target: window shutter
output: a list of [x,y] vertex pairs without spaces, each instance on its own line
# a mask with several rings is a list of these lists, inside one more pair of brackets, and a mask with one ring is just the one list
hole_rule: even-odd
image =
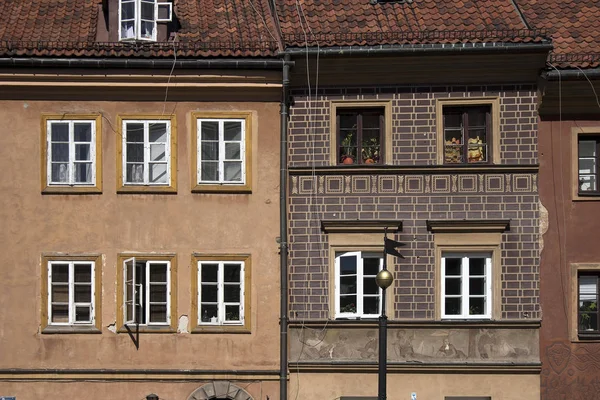
[[136,303],[135,299],[136,295],[136,267],[135,269],[136,262],[135,257],[124,260],[123,264],[124,270],[124,300],[123,304],[124,322],[127,325],[136,323]]

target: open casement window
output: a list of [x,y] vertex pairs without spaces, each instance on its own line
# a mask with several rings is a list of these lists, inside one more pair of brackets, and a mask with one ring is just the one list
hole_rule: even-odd
[[156,41],[157,33],[157,22],[166,22],[172,20],[172,3],[161,3],[156,0],[119,0],[119,40],[139,40]]
[[244,289],[245,263],[241,261],[198,261],[198,317],[199,325],[244,325],[244,305],[245,293]]
[[48,326],[61,326],[94,325],[95,321],[95,261],[69,261],[55,260],[48,262],[48,322]]
[[376,275],[383,268],[383,259],[381,253],[366,252],[357,251],[355,252],[336,252],[335,263],[335,318],[375,318],[379,316],[381,312],[381,290],[377,285],[375,279]]
[[198,143],[197,170],[198,184],[244,185],[246,181],[246,164],[245,160],[246,154],[246,119],[197,119],[197,139]]
[[142,260],[136,257],[123,260],[124,282],[123,288],[124,324],[129,325],[170,325],[171,317],[171,303],[170,261]]
[[598,186],[598,165],[600,145],[600,135],[579,135],[578,140],[578,195],[600,195],[600,190]]
[[492,284],[491,280],[492,266],[492,253],[475,253],[443,252],[441,262],[441,318],[446,319],[490,319],[492,312]]
[[336,117],[338,152],[338,164],[383,164],[384,147],[384,125],[385,121],[383,109],[377,108],[354,109],[352,108],[338,108]]
[[491,163],[491,126],[492,122],[491,111],[491,106],[486,105],[480,106],[443,106],[443,113],[444,164],[458,164],[487,163]]
[[580,272],[578,276],[578,336],[584,338],[587,336],[597,338],[600,336],[600,324],[598,316],[599,282],[600,273],[590,272]]

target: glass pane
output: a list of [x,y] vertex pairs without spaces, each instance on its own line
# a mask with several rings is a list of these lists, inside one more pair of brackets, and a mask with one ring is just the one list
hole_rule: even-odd
[[445,258],[445,272],[446,276],[460,276],[461,274],[461,262],[462,262],[461,258]]
[[240,160],[241,158],[241,147],[240,143],[225,143],[225,158],[229,160]]
[[121,23],[121,39],[135,38],[134,22],[135,21],[125,21]]
[[52,161],[69,161],[69,144],[67,143],[52,143],[51,148],[52,157],[51,158]]
[[463,146],[460,144],[461,140],[460,138],[458,139],[453,136],[452,138],[445,141],[444,158],[445,163],[463,163]]
[[237,122],[225,121],[224,124],[224,141],[241,141],[242,137],[241,122]]
[[132,19],[136,18],[135,17],[135,2],[122,2],[121,7],[121,20]]
[[[444,110],[444,128],[458,128],[462,128],[462,114],[461,112],[451,111]],[[460,133],[460,129],[458,130]]]
[[82,161],[87,161],[91,159],[90,145],[88,144],[76,144],[75,147],[75,160]]
[[149,143],[166,143],[168,138],[167,131],[167,123],[150,123],[149,126]]
[[149,268],[150,272],[150,282],[156,283],[157,282],[161,282],[166,283],[167,281],[167,265],[165,264],[150,264]]
[[157,284],[159,285],[151,284],[150,287],[150,301],[153,302],[167,302],[167,286],[163,284]]
[[596,191],[597,189],[597,183],[596,176],[592,175],[585,176],[580,174],[579,179],[579,190],[582,191]]
[[217,285],[203,284],[201,286],[201,302],[217,302]]
[[51,167],[51,181],[54,182],[68,182],[68,164],[66,163],[61,163],[59,164],[53,163]]
[[201,121],[201,140],[203,141],[208,140],[217,141],[219,140],[218,127],[218,122],[214,121]]
[[162,144],[151,144],[150,147],[150,161],[164,161],[166,158],[166,145]]
[[380,118],[379,114],[374,114],[368,113],[370,114],[364,113],[366,114],[363,114],[362,124],[363,130],[368,130],[372,129],[378,131],[380,126]]
[[69,142],[69,123],[51,123],[51,142]]
[[598,313],[580,313],[579,318],[579,331],[598,331]]
[[78,284],[74,286],[74,302],[79,303],[90,303],[92,299],[91,294],[92,290],[90,285],[86,284]]
[[239,321],[240,319],[240,310],[239,306],[235,305],[228,305],[226,306],[225,307],[225,314],[226,312],[225,319],[227,321]]
[[379,292],[379,288],[376,283],[375,277],[366,277],[364,278],[363,279],[363,288],[364,294],[378,294]]
[[357,293],[357,281],[356,276],[343,276],[341,277],[340,278],[340,294],[353,294]]
[[141,164],[128,164],[127,166],[126,177],[126,181],[129,183],[143,183],[144,181],[144,166]]
[[469,315],[483,315],[485,312],[485,298],[480,297],[482,298],[470,298],[469,301]]
[[356,312],[357,296],[355,295],[352,295],[348,296],[340,296],[340,312],[345,313],[354,313]]
[[162,163],[158,164],[151,164],[149,172],[149,181],[152,183],[167,183],[167,177],[168,179],[167,170],[167,164]]
[[151,39],[153,36],[153,32],[155,24],[154,22],[150,22],[142,21],[141,24],[141,36],[142,38]]
[[149,322],[166,322],[167,320],[167,308],[166,304],[150,304],[150,315]]
[[238,182],[242,180],[242,162],[224,162],[224,180],[227,182]]
[[235,284],[227,284],[229,285],[224,285],[224,301],[227,302],[240,302],[240,286]]
[[218,142],[206,141],[201,142],[201,159],[204,161],[215,161],[219,159],[219,147]]
[[75,264],[74,267],[74,281],[78,283],[91,283],[91,276],[92,278],[91,271],[92,267],[91,264]]
[[51,277],[52,275],[52,282],[62,282],[67,283],[69,278],[69,265],[67,264],[52,264]]
[[595,158],[579,158],[579,173],[582,174],[595,174],[596,172],[596,162]]
[[597,311],[597,303],[598,284],[598,280],[596,276],[589,276],[583,275],[579,277],[579,307],[580,311]]
[[469,275],[473,276],[476,275],[482,276],[485,275],[485,268],[486,258],[470,258],[469,261]]
[[201,321],[204,322],[210,322],[213,317],[215,323],[217,318],[218,309],[217,305],[209,304],[202,304],[201,307]]
[[147,20],[154,20],[154,3],[142,2],[141,5],[141,18]]
[[[340,162],[344,163],[349,164],[353,163],[356,158],[358,138],[355,129],[350,130],[340,129],[340,150],[341,158]],[[352,162],[346,160],[347,158],[351,158]]]
[[340,275],[356,274],[357,272],[357,257],[355,256],[340,256]]
[[366,314],[379,314],[379,298],[380,297],[377,296],[373,297],[365,297],[363,300],[363,313]]
[[357,123],[357,114],[355,113],[351,113],[349,114],[340,114],[340,128],[343,129],[357,129],[358,124]]
[[202,264],[201,267],[201,281],[204,282],[217,282],[218,266],[218,264]]
[[219,170],[218,167],[218,162],[207,162],[203,161],[201,164],[201,181],[218,181]]
[[92,183],[92,163],[77,163],[74,165],[75,179],[75,183]]
[[363,259],[363,274],[365,275],[376,276],[378,273],[380,269],[380,264],[381,260],[380,258],[366,257],[364,258]]
[[468,120],[469,128],[480,127],[486,127],[487,108],[483,107],[474,107],[467,110],[468,116]]
[[51,302],[69,303],[69,289],[68,285],[52,285]]
[[597,142],[594,140],[579,140],[578,144],[579,156],[580,157],[596,157],[596,151],[597,145],[596,147]]
[[447,278],[449,277],[445,278],[445,282],[446,294],[449,295],[460,295],[461,293],[461,287],[462,279],[460,278]]
[[364,134],[362,142],[362,158],[364,163],[378,163],[380,160],[380,146],[379,131],[377,130],[374,135],[370,135]]
[[91,142],[92,133],[91,128],[92,130],[92,127],[90,123],[74,123],[74,138],[75,142]]
[[89,306],[76,306],[75,309],[75,322],[90,322],[91,320],[91,307]]
[[141,144],[127,144],[126,149],[127,152],[126,159],[127,162],[143,162],[144,160],[144,148],[143,144],[139,143]]
[[470,278],[469,281],[469,294],[472,295],[484,295],[485,293],[485,278]]
[[461,298],[446,298],[445,301],[445,314],[448,315],[460,315],[461,313]]
[[[468,139],[468,162],[483,162],[487,160],[487,147],[485,144],[485,137],[481,137],[478,135]],[[484,132],[480,132],[480,134],[484,134]]]
[[57,323],[68,323],[69,321],[69,310],[68,305],[52,305],[51,310],[51,321]]
[[238,264],[225,264],[224,267],[224,281],[227,282],[240,282],[240,276],[241,266]]
[[141,123],[126,123],[126,141],[132,143],[136,142],[139,143],[144,143],[144,125]]

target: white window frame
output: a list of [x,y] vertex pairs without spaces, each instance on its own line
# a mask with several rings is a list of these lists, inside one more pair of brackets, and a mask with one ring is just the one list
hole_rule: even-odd
[[[351,319],[362,318],[375,318],[380,317],[382,305],[382,290],[378,289],[378,295],[380,299],[379,304],[379,309],[377,314],[366,314],[363,312],[364,289],[363,281],[365,276],[364,274],[363,253],[373,254],[377,254],[377,252],[369,251],[339,251],[335,253],[335,264],[334,268],[335,278],[335,283],[334,287],[335,293],[335,309],[334,307],[335,318],[347,318]],[[357,293],[356,312],[352,313],[346,312],[342,312],[340,306],[340,299],[341,295],[340,290],[341,284],[340,257],[350,257],[352,256],[357,257]],[[383,267],[383,253],[379,257],[380,264],[379,269],[380,271]],[[371,259],[376,257],[367,257]],[[376,279],[374,275],[372,279]]]
[[[491,319],[492,311],[492,259],[493,255],[492,252],[471,252],[449,251],[443,251],[441,259],[441,319]],[[486,292],[482,295],[470,295],[469,288],[469,262],[470,258],[485,258],[484,275],[476,275],[479,277],[483,276],[485,280],[484,291]],[[460,295],[446,295],[446,258],[461,258],[461,291]],[[471,297],[483,297],[485,300],[485,314],[469,315],[469,304],[468,299]],[[461,313],[446,315],[445,302],[447,297],[461,297]]]
[[[47,303],[48,309],[48,318],[47,320],[48,326],[91,326],[95,324],[95,262],[90,260],[73,261],[65,260],[53,260],[48,262],[47,268],[48,290],[48,299]],[[69,299],[68,303],[69,315],[68,322],[52,322],[52,289],[53,285],[52,276],[52,266],[56,264],[63,265],[68,265],[68,283]],[[91,265],[91,282],[84,285],[91,285],[91,302],[82,302],[76,303],[74,299],[75,290],[74,273],[74,269],[75,265]],[[90,320],[77,322],[75,318],[77,306],[90,306]]]
[[[235,185],[246,185],[246,120],[242,118],[197,118],[197,167],[197,184],[201,185],[210,184]],[[219,168],[219,176],[218,180],[206,180],[202,179],[202,173],[201,169],[202,163],[201,145],[202,147],[201,132],[203,122],[218,122],[219,126],[219,158],[218,162]],[[227,141],[230,143],[240,142],[240,160],[232,160],[241,163],[241,181],[226,181],[224,177],[224,162],[228,161],[225,157],[224,122],[239,122],[241,125],[241,137],[240,141]]]
[[[123,260],[123,319],[125,325],[156,326],[163,326],[170,325],[171,321],[171,295],[172,291],[171,284],[171,262],[167,260],[150,260],[138,259],[134,257]],[[166,299],[166,320],[163,322],[150,322],[150,305],[163,302],[150,302],[151,283],[150,276],[150,266],[157,265],[166,265],[166,284],[167,288]],[[142,283],[138,281],[136,270],[137,263],[144,263],[144,267],[146,271],[145,281]],[[138,307],[144,307],[145,313],[145,324],[136,320]],[[132,318],[127,319],[127,304],[132,303]],[[132,290],[133,299],[129,299],[127,293],[128,284],[133,286],[133,292]],[[128,283],[127,274],[128,268],[132,268],[132,278],[131,283]],[[142,286],[146,287],[144,299],[140,299]]]
[[[159,119],[155,120],[149,119],[124,119],[122,123],[122,180],[124,186],[171,186],[171,142],[172,128],[171,121],[166,119]],[[135,123],[144,125],[144,156],[143,163],[144,169],[143,182],[131,182],[127,181],[127,124],[137,124]],[[152,124],[166,124],[165,158],[165,162],[159,162],[166,164],[166,181],[153,183],[149,181],[150,167],[150,152],[151,144],[149,140],[149,126]]]
[[[157,22],[167,22],[172,20],[172,4],[169,2],[158,2],[158,0],[119,0],[119,8],[118,12],[119,16],[119,31],[118,33],[120,41],[132,41],[136,40],[149,41],[157,41]],[[122,13],[122,3],[130,3],[134,5],[133,31],[132,35],[123,38],[122,25],[123,20]],[[143,3],[153,3],[154,8],[153,15],[153,20],[142,20],[142,16],[141,11]],[[148,22],[152,24],[152,33],[151,37],[142,37],[141,32],[142,22]],[[167,10],[167,17],[163,18],[159,18],[159,11],[162,7]],[[127,19],[127,21],[131,21],[131,19]]]
[[[67,120],[48,119],[46,122],[47,148],[46,170],[48,186],[76,186],[91,187],[96,186],[96,120],[77,119]],[[52,179],[52,124],[69,124],[69,137],[68,141],[69,145],[68,178],[66,182],[54,181]],[[92,171],[91,182],[75,182],[75,165],[81,163],[82,160],[75,160],[75,154],[76,144],[89,144],[90,150],[89,161],[92,166]],[[91,142],[76,142],[74,136],[74,124],[90,124],[91,130]]]
[[[205,260],[197,262],[198,267],[197,282],[198,291],[197,295],[198,301],[198,313],[197,318],[199,326],[240,325],[244,325],[245,321],[245,262],[232,260],[226,261],[212,261]],[[216,322],[208,322],[202,321],[202,298],[201,294],[202,290],[202,268],[204,264],[218,265],[217,284],[217,301],[218,313]],[[240,299],[239,304],[235,302],[224,302],[224,268],[225,264],[235,264],[240,266]],[[227,321],[225,309],[229,305],[239,305],[239,321]]]

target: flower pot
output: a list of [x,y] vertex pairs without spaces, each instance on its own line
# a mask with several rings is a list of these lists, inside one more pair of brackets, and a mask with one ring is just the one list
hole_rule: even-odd
[[342,163],[345,164],[352,164],[354,163],[354,159],[350,156],[345,156],[345,159],[344,157]]
[[376,162],[371,158],[366,158],[368,159],[364,160],[364,163],[367,164],[373,164]]

